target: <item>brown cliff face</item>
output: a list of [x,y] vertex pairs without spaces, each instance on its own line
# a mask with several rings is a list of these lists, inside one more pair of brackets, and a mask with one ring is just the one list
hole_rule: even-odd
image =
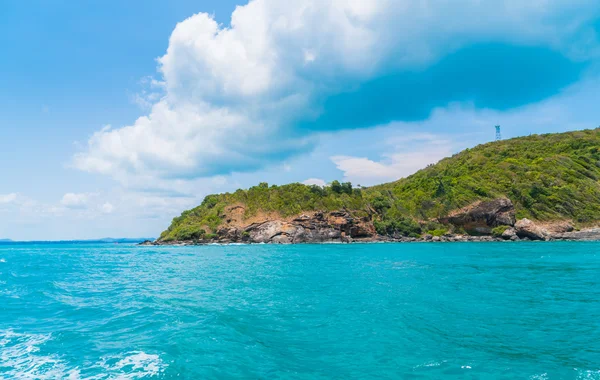
[[[453,212],[448,216],[437,221],[464,230],[468,235],[448,233],[440,237],[427,234],[420,238],[397,236],[382,236],[377,234],[372,218],[374,214],[361,217],[357,217],[350,212],[343,210],[327,212],[312,212],[293,217],[285,218],[275,213],[257,213],[245,219],[245,207],[240,204],[228,206],[222,217],[223,223],[217,231],[204,239],[173,242],[146,242],[142,245],[171,244],[197,244],[220,243],[271,243],[280,244],[370,241],[448,241],[549,240],[600,240],[600,228],[590,228],[576,232],[569,221],[556,221],[544,223],[538,223],[527,219],[515,220],[515,210],[512,202],[506,198],[477,202]],[[499,226],[508,226],[501,236],[491,237],[492,229]]]
[[515,211],[513,203],[508,198],[500,198],[492,200],[476,202],[464,208],[451,213],[448,217],[440,219],[443,224],[451,224],[457,227],[461,227],[468,233],[474,235],[487,235],[491,234],[494,227],[503,226],[514,226],[515,222]]
[[334,211],[327,213],[317,212],[311,215],[304,214],[293,219],[289,220],[278,219],[252,223],[246,226],[232,226],[221,228],[217,232],[219,242],[284,243],[285,244],[319,242],[348,242],[358,239],[368,240],[377,236],[373,223],[369,217],[356,218],[346,211]]

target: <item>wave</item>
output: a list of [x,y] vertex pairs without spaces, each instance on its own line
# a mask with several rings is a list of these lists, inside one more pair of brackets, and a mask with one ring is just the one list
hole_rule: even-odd
[[581,379],[581,380],[585,379],[594,380],[599,380],[600,378],[600,370],[583,370],[575,368],[575,371],[576,369],[578,375],[577,379]]
[[40,353],[40,347],[51,339],[51,334],[19,334],[9,330],[0,332],[0,362],[3,369],[3,374],[10,378],[26,378],[45,379],[72,378],[73,373],[68,368],[67,363],[63,362],[58,356],[53,354],[47,355]]
[[[600,379],[600,370],[583,370],[576,368],[572,368],[575,373],[573,378],[579,380],[596,380]],[[552,378],[546,373],[540,373],[542,374],[537,374],[529,377],[530,380],[546,380]]]
[[107,375],[117,375],[121,378],[128,379],[136,379],[156,376],[163,372],[167,365],[163,363],[159,356],[155,354],[150,354],[140,351],[134,351],[125,355],[125,357],[119,356],[104,358],[99,362],[99,366],[105,370]]
[[0,331],[0,365],[3,371],[2,375],[8,378],[25,379],[35,379],[46,380],[63,378],[72,380],[85,379],[89,380],[120,379],[138,379],[158,376],[169,366],[164,363],[158,355],[146,353],[142,351],[132,351],[124,354],[102,357],[95,363],[83,369],[64,360],[60,355],[43,353],[43,345],[52,340],[52,334],[26,334],[16,333],[12,330]]

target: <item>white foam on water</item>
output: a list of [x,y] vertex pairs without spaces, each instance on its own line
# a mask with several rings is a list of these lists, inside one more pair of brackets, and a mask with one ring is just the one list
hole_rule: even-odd
[[549,378],[547,373],[541,373],[543,374],[534,375],[529,378],[531,380],[545,380]]
[[433,362],[427,362],[423,364],[418,365],[412,368],[414,369],[423,368],[434,367],[438,367],[446,363],[448,361],[444,360],[440,362],[431,361]]
[[577,371],[577,380],[600,380],[600,370],[580,370],[575,368],[575,371]]
[[0,367],[3,367],[3,375],[9,378],[22,379],[39,379],[43,380],[48,379],[71,378],[72,371],[69,370],[67,364],[56,355],[45,355],[40,353],[40,346],[51,339],[51,334],[21,334],[8,330],[6,331],[0,331]]
[[468,365],[465,365],[461,366],[461,369],[471,369],[472,367]]
[[4,258],[0,258],[0,263],[6,263],[6,260]]
[[140,351],[136,351],[128,353],[123,356],[115,356],[103,358],[98,364],[104,369],[109,377],[116,376],[120,379],[136,379],[157,376],[163,372],[168,365],[162,362],[159,356],[155,354],[150,354]]
[[130,379],[152,378],[161,374],[169,366],[160,359],[159,355],[146,353],[141,351],[135,351],[113,356],[109,356],[102,358],[92,365],[87,365],[84,369],[66,362],[58,354],[42,354],[40,347],[52,339],[52,334],[26,334],[16,333],[11,330],[0,331],[0,367],[2,367],[2,376],[13,379],[34,379],[47,380],[62,379],[77,380],[81,379],[94,380],[121,379],[125,380]]

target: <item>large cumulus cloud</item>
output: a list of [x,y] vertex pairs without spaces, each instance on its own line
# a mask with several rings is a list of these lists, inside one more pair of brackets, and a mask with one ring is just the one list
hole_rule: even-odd
[[198,13],[178,24],[171,35],[167,52],[158,62],[164,94],[152,107],[150,112],[129,126],[101,129],[91,137],[86,148],[74,157],[74,165],[83,170],[104,173],[122,180],[134,176],[161,179],[187,179],[256,169],[312,149],[315,132],[338,129],[367,127],[395,120],[416,120],[426,118],[433,108],[454,101],[470,101],[479,106],[500,109],[514,107],[544,98],[576,80],[585,64],[597,55],[597,32],[594,27],[600,4],[592,0],[539,0],[525,2],[518,0],[439,0],[435,1],[383,0],[300,0],[291,2],[276,0],[255,0],[234,10],[229,27],[220,25],[206,13]]

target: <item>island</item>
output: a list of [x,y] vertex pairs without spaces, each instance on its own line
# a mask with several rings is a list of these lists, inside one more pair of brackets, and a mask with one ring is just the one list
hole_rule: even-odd
[[600,240],[600,128],[579,131],[528,136],[486,143],[453,155],[398,181],[369,187],[354,186],[348,182],[333,181],[327,186],[307,185],[296,183],[279,186],[262,183],[245,190],[205,196],[202,204],[175,217],[169,227],[154,241],[146,241],[146,245],[232,243],[290,243],[458,241],[581,240]]

